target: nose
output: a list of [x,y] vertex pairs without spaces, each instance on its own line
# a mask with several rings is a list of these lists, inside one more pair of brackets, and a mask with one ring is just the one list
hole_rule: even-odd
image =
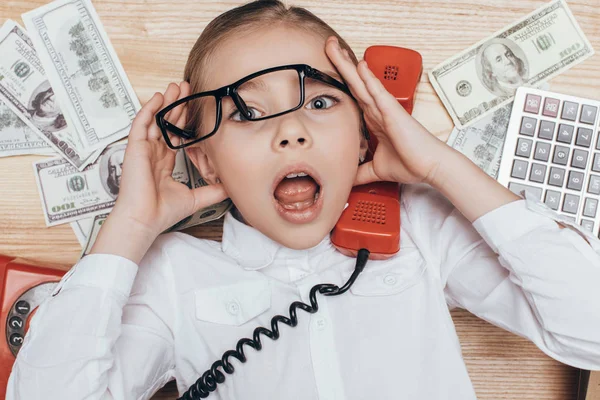
[[279,117],[280,121],[277,133],[273,142],[274,150],[279,151],[286,149],[293,149],[308,148],[312,146],[312,137],[300,119],[294,115],[297,112],[293,112]]

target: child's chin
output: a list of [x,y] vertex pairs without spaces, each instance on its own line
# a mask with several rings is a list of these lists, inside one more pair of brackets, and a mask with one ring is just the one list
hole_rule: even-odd
[[318,245],[326,236],[330,234],[330,229],[322,224],[309,224],[311,225],[298,226],[292,229],[288,229],[284,232],[277,232],[275,237],[273,239],[282,245],[290,249],[301,250],[309,249]]

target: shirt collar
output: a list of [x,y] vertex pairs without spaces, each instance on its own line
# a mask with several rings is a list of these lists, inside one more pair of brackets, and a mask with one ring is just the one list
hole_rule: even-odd
[[245,224],[234,217],[230,211],[225,214],[223,227],[222,242],[222,251],[231,257],[241,266],[247,270],[258,270],[280,261],[284,262],[291,259],[301,259],[321,253],[333,247],[329,235],[322,239],[320,243],[311,248],[302,250],[291,249],[282,245],[268,237],[255,228]]

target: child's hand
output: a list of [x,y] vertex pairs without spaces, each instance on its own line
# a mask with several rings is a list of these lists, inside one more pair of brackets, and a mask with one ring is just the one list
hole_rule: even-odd
[[336,38],[332,36],[327,41],[325,47],[326,53],[346,82],[363,112],[369,134],[376,136],[379,142],[372,161],[362,164],[358,170],[355,185],[364,184],[376,181],[390,181],[405,183],[432,182],[444,151],[448,151],[448,146],[433,135],[417,121],[409,115],[369,69],[365,61],[360,61],[356,67],[345,50],[341,49]]
[[[164,95],[157,93],[144,105],[133,121],[125,154],[120,192],[113,212],[136,222],[147,226],[158,234],[184,218],[205,207],[228,198],[222,184],[210,185],[192,190],[172,177],[177,149],[173,150],[168,147],[155,120],[155,114],[161,109],[180,98],[187,96],[190,90],[188,82],[182,82],[181,88],[173,82],[169,85]],[[186,112],[181,108],[176,108],[168,113],[166,119],[181,128],[185,124]]]

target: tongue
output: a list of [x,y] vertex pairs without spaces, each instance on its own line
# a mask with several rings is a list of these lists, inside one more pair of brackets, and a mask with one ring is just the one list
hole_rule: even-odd
[[311,177],[305,176],[307,177],[284,178],[276,188],[274,194],[275,198],[287,209],[301,210],[312,205],[314,201],[315,194],[317,190],[317,184]]

